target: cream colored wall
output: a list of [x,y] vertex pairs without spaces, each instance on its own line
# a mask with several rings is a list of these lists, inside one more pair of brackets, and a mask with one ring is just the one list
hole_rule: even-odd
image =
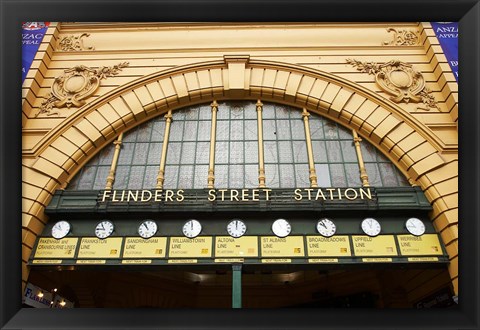
[[[458,137],[457,131],[458,109],[458,86],[429,23],[375,24],[230,24],[217,26],[210,24],[92,24],[70,23],[51,25],[44,39],[23,87],[23,214],[22,218],[23,256],[23,282],[28,278],[27,261],[36,238],[48,220],[43,212],[55,189],[65,185],[81,166],[119,133],[172,108],[219,98],[261,98],[308,108],[356,130],[389,157],[412,182],[421,186],[434,209],[430,217],[445,243],[451,260],[450,272],[454,288],[458,292]],[[398,60],[409,63],[423,75],[440,109],[416,110],[418,104],[393,103],[375,82],[374,76],[360,72],[346,62],[347,58],[371,62]],[[37,114],[55,79],[67,69],[80,64],[93,68],[116,65],[122,62],[130,62],[118,75],[102,80],[99,88],[82,108],[59,108],[59,115]],[[389,46],[382,43],[393,40],[393,33],[388,31],[388,27],[418,31],[421,43],[415,46]],[[77,36],[88,33],[83,39],[85,51],[59,51],[58,42],[68,35]]]

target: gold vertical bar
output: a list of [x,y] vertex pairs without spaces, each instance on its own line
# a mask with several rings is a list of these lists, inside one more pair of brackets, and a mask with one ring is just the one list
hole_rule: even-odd
[[317,181],[317,177],[314,162],[312,143],[310,130],[309,123],[309,117],[310,115],[306,109],[307,108],[303,108],[302,116],[303,118],[305,130],[306,143],[307,147],[307,151],[309,163],[309,176],[311,187],[318,187]]
[[362,182],[362,186],[368,187],[369,185],[368,177],[365,166],[360,146],[360,143],[362,140],[358,135],[356,131],[352,130],[353,135],[353,139],[355,146],[358,161],[360,176]]
[[214,174],[215,158],[215,153],[216,131],[217,114],[218,108],[218,104],[215,99],[211,104],[212,119],[211,120],[211,128],[210,151],[209,165],[208,176],[208,180],[207,187],[210,188],[214,188],[214,184],[215,178]]
[[265,179],[265,170],[264,159],[263,136],[263,127],[262,116],[263,108],[263,104],[259,98],[256,104],[257,115],[258,135],[258,153],[259,169],[258,174],[259,172],[259,188],[266,188]]
[[110,170],[108,175],[107,178],[107,182],[105,188],[105,190],[110,190],[113,188],[113,184],[115,180],[115,174],[118,162],[118,160],[121,148],[123,136],[123,131],[113,143],[115,146],[115,148],[113,157]]
[[167,114],[164,117],[166,121],[162,151],[161,157],[160,166],[157,177],[157,182],[156,189],[162,189],[163,187],[164,181],[165,167],[167,151],[168,144],[169,138],[170,128],[172,120],[172,112],[170,109]]

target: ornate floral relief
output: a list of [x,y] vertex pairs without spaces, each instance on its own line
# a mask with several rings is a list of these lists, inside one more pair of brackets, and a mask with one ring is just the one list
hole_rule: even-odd
[[423,103],[423,105],[417,107],[417,110],[429,110],[433,108],[439,109],[435,99],[430,90],[426,87],[423,75],[419,72],[414,70],[411,64],[405,63],[397,60],[393,60],[385,63],[363,62],[347,58],[346,62],[357,68],[358,71],[365,72],[375,76],[376,82],[382,90],[391,95],[390,100],[396,103],[404,102]]
[[407,30],[398,30],[394,28],[389,28],[388,27],[387,32],[394,32],[393,40],[389,41],[384,41],[382,45],[402,46],[411,46],[418,45],[419,43],[420,38],[419,37],[418,32]]
[[75,51],[94,50],[94,47],[92,46],[85,47],[84,43],[83,42],[83,37],[88,37],[91,35],[87,33],[83,33],[83,34],[75,36],[76,35],[63,36],[59,42],[58,45],[58,50],[65,51]]
[[101,67],[96,69],[87,67],[83,65],[76,66],[70,69],[64,70],[64,74],[56,78],[51,88],[51,92],[41,105],[40,110],[36,115],[45,114],[48,116],[59,114],[59,111],[53,111],[54,107],[59,108],[68,107],[79,107],[85,104],[85,99],[92,95],[98,88],[101,80],[118,74],[123,68],[128,66],[129,62],[124,62],[117,65],[106,67]]

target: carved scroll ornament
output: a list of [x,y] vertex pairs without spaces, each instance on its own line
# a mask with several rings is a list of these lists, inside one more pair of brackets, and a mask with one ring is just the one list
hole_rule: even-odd
[[123,68],[128,66],[129,62],[124,62],[117,65],[106,67],[102,67],[95,69],[81,65],[65,70],[63,75],[56,78],[51,88],[51,92],[46,100],[42,102],[40,109],[36,116],[44,113],[48,116],[58,114],[58,111],[53,111],[54,107],[59,108],[68,107],[79,107],[85,104],[85,99],[91,96],[98,88],[101,80],[118,74]]
[[414,70],[411,64],[405,63],[397,60],[393,60],[385,63],[363,62],[347,58],[347,62],[357,68],[358,71],[364,72],[375,76],[376,82],[382,90],[391,95],[390,100],[396,103],[404,102],[424,103],[416,109],[429,110],[432,108],[439,109],[435,99],[430,90],[426,87],[423,75],[419,72]]
[[420,40],[418,34],[418,32],[407,30],[398,30],[394,28],[389,28],[388,27],[387,32],[394,32],[393,40],[389,41],[384,41],[382,45],[402,46],[411,46],[418,45]]
[[83,37],[88,37],[91,35],[88,33],[83,33],[83,34],[75,36],[76,35],[63,36],[60,41],[58,45],[58,49],[62,51],[75,51],[94,50],[94,46],[85,47],[84,43],[83,42]]

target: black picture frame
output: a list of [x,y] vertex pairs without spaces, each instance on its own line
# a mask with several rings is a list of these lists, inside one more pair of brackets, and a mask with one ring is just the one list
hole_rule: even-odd
[[[0,326],[4,329],[213,329],[245,328],[254,329],[449,329],[479,329],[479,289],[479,194],[479,119],[480,5],[477,0],[427,0],[405,1],[303,0],[287,2],[279,0],[239,1],[206,0],[134,1],[109,0],[89,1],[66,1],[48,0],[27,1],[1,0],[1,52],[0,163],[1,208],[0,235]],[[459,196],[459,216],[462,220],[459,226],[460,261],[459,265],[460,281],[459,306],[451,309],[411,310],[321,309],[239,310],[75,309],[67,310],[21,309],[21,75],[21,25],[22,21],[223,21],[306,21],[310,22],[331,21],[460,21],[459,56],[459,95],[460,99],[459,130],[460,155]]]

